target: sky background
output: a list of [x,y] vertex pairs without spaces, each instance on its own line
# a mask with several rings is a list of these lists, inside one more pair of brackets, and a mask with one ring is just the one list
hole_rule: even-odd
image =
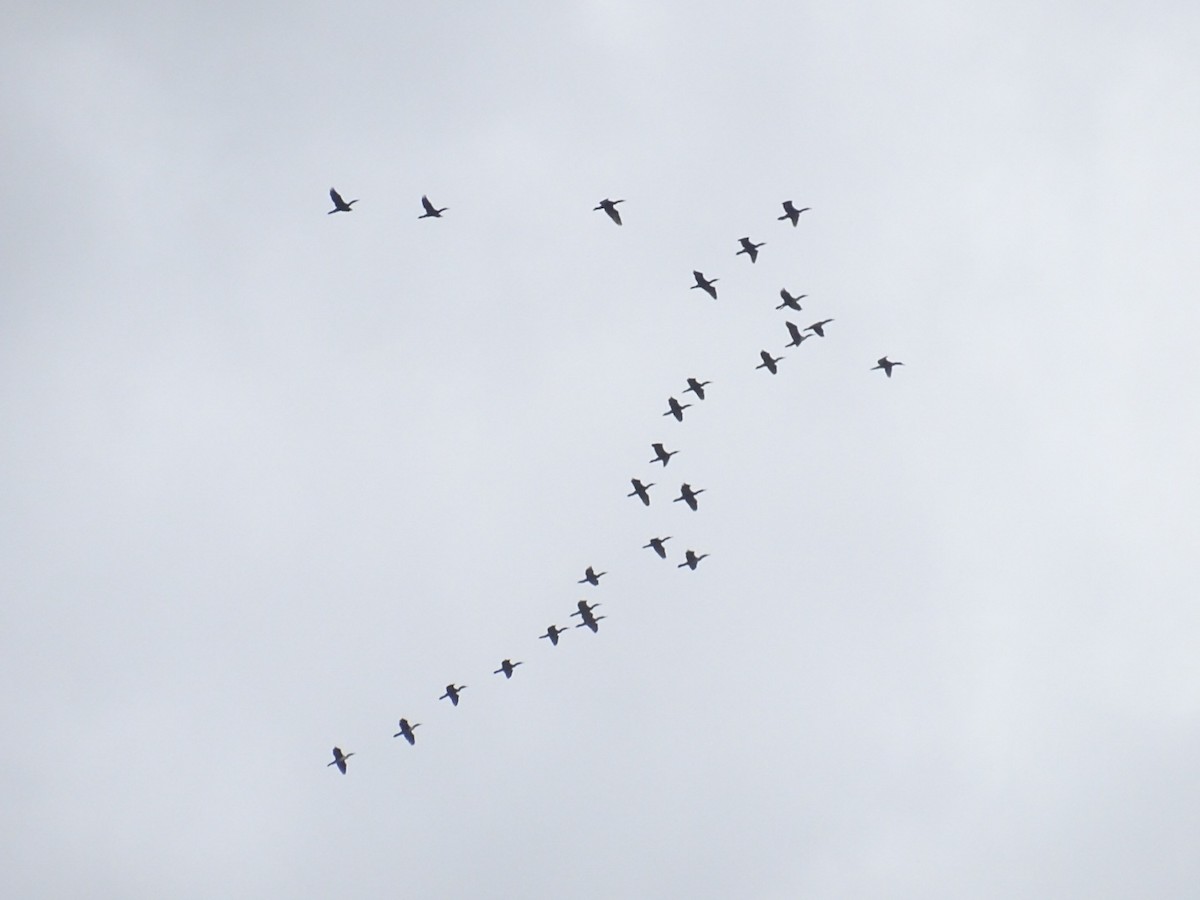
[[[1200,228],[1200,11],[1186,3],[591,2],[388,4],[69,3],[12,9],[0,39],[0,193],[0,722],[0,883],[10,897],[1157,897],[1193,897],[1200,878],[1200,605],[1196,601]],[[555,649],[536,636],[585,598],[602,602],[599,634],[573,629]],[[690,375],[713,382],[680,423],[660,415]],[[787,350],[784,322],[827,319],[827,336]],[[696,514],[671,501],[683,480],[705,489]],[[718,302],[690,289],[692,268],[720,278]],[[351,215],[325,216],[331,184],[357,203]],[[625,496],[632,477],[655,482],[650,509]],[[775,219],[785,198],[811,208],[796,228]],[[400,715],[421,723],[415,748],[391,737]],[[807,296],[802,314],[774,310],[781,287]],[[333,744],[355,753],[345,778],[326,765]],[[654,440],[680,451],[666,470],[648,464]],[[760,349],[786,354],[776,377],[755,369]],[[742,235],[766,242],[756,265],[735,254]],[[890,380],[869,369],[882,354],[906,362]],[[621,229],[591,207],[623,197]],[[711,554],[695,572],[675,567],[688,547]],[[437,698],[449,681],[468,685],[458,709]],[[589,563],[608,572],[598,588],[575,584]],[[524,661],[510,682],[491,674],[505,657]],[[418,222],[422,193],[450,211]],[[670,534],[668,562],[640,547]]]

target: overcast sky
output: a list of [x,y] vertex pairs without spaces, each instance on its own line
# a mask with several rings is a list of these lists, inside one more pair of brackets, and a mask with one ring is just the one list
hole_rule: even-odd
[[[1200,13],[1192,3],[779,2],[305,3],[66,3],[11,9],[0,40],[0,192],[0,714],[0,884],[11,897],[1192,898],[1200,879],[1200,663],[1198,426]],[[572,629],[557,648],[536,637],[584,598],[602,602],[599,634]],[[661,415],[690,375],[713,382],[680,423]],[[786,350],[786,326],[829,318],[827,334]],[[671,501],[683,480],[704,489],[697,513]],[[690,288],[693,268],[719,278],[717,302]],[[807,295],[802,313],[775,310],[780,288]],[[415,748],[391,737],[401,716],[420,723]],[[809,207],[796,228],[776,220],[784,199]],[[632,477],[653,483],[650,508],[626,497]],[[355,752],[345,776],[326,766],[333,745]],[[655,440],[679,451],[666,469],[648,463]],[[757,264],[735,254],[742,235],[764,243]],[[763,349],[785,355],[775,376],[754,368]],[[870,369],[884,353],[906,364],[889,379]],[[331,184],[357,205],[327,217]],[[623,197],[621,228],[593,206]],[[457,708],[438,698],[448,682],[468,685]],[[694,572],[676,567],[687,548],[709,555]],[[588,564],[608,572],[598,587],[576,584]],[[492,672],[505,657],[524,662],[509,682]],[[426,192],[446,216],[417,220]],[[641,546],[670,534],[666,562]]]

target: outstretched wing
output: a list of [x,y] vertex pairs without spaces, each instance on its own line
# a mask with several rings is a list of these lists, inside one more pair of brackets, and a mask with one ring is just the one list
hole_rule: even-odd
[[337,189],[331,187],[329,194],[334,205],[340,207],[345,206],[345,203],[342,197],[336,190]]
[[436,213],[436,211],[426,195],[422,195],[421,202],[426,213],[432,215]]

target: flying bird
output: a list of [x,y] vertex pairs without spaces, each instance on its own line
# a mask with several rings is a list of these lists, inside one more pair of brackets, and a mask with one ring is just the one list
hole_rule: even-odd
[[690,289],[700,288],[706,292],[715,300],[717,299],[717,290],[714,286],[715,282],[719,280],[718,278],[706,279],[700,271],[694,270],[693,273],[696,283]]
[[777,357],[772,357],[768,351],[764,350],[759,352],[763,362],[754,368],[766,368],[772,375],[777,374],[777,363],[784,358],[783,356]]
[[774,308],[778,310],[786,307],[798,311],[803,310],[798,301],[808,296],[805,294],[793,296],[785,288],[780,290],[780,295],[784,302]]
[[786,219],[790,220],[794,228],[797,225],[799,216],[802,213],[811,210],[807,207],[796,210],[792,200],[782,202],[782,206],[786,214],[776,219],[781,221]]
[[507,679],[511,679],[515,667],[523,663],[519,661],[513,662],[507,658],[501,662],[501,667],[493,672],[493,674],[499,674],[503,673]]
[[705,381],[701,382],[694,378],[689,377],[687,380],[688,386],[684,392],[692,392],[696,394],[697,398],[703,401],[705,397],[704,387],[711,383],[711,381]]
[[598,621],[607,617],[603,616],[598,617],[593,615],[593,610],[601,604],[597,603],[589,605],[584,599],[577,602],[577,612],[571,613],[572,617],[577,615],[581,617],[581,622],[575,627],[587,627],[595,633],[598,632]]
[[675,417],[677,421],[683,422],[683,410],[690,407],[692,404],[680,404],[673,396],[669,398],[669,407],[668,411],[662,414],[664,417],[670,415]]
[[410,745],[415,745],[415,737],[413,729],[422,723],[416,723],[410,724],[406,718],[401,718],[398,723],[400,731],[392,736],[395,737],[404,737]]
[[656,454],[656,458],[648,463],[660,462],[665,466],[669,463],[669,458],[680,451],[667,451],[662,443],[653,443],[652,448]]
[[351,206],[358,201],[357,199],[346,202],[342,197],[337,190],[331,187],[330,192],[330,196],[335,208],[326,214],[332,214],[338,212],[347,212],[352,211]]
[[670,536],[660,538],[656,537],[651,539],[647,545],[643,545],[643,549],[653,549],[662,559],[666,559],[666,551],[664,545],[665,542],[670,539]]
[[650,505],[650,498],[648,492],[648,488],[654,486],[654,483],[644,484],[639,479],[635,478],[630,480],[635,491],[625,496],[630,497],[637,496],[643,503],[646,507]]
[[685,555],[685,561],[676,567],[681,568],[686,566],[694,571],[701,560],[709,555],[706,553],[698,555],[692,550],[688,549]]
[[805,334],[793,322],[788,321],[785,323],[792,341],[785,345],[786,347],[799,346],[803,341],[813,336]]
[[870,370],[882,369],[885,371],[885,375],[889,378],[891,377],[893,367],[902,365],[905,363],[898,361],[890,361],[886,356],[878,359],[878,364]]
[[696,511],[698,507],[696,498],[698,494],[704,492],[705,489],[693,490],[689,483],[683,483],[681,487],[681,496],[674,499],[674,502],[684,501],[689,506],[691,510]]
[[459,692],[467,687],[466,685],[456,686],[452,683],[446,686],[445,693],[437,699],[450,699],[453,706],[457,706],[459,702]]
[[614,207],[618,204],[626,201],[620,199],[616,200],[604,199],[600,203],[593,211],[603,210],[618,226],[623,225],[619,211]]
[[749,237],[742,237],[739,242],[742,248],[735,255],[747,254],[752,263],[756,262],[758,254],[758,248],[765,245],[765,242],[756,244],[752,243]]
[[815,332],[818,336],[825,337],[824,326],[833,321],[833,319],[827,319],[811,324],[806,330]]
[[565,633],[565,629],[560,628],[556,625],[552,625],[548,627],[546,633],[538,636],[540,638],[548,638],[552,645],[556,646],[562,633]]
[[444,212],[449,208],[436,209],[426,195],[422,195],[421,202],[425,212],[418,218],[430,218],[428,217],[440,218]]
[[585,577],[577,582],[581,584],[586,583],[594,586],[598,586],[600,577],[608,573],[605,572],[595,573],[592,566],[588,566],[585,571]]
[[338,769],[342,774],[346,774],[347,770],[347,765],[346,760],[355,754],[352,752],[344,755],[340,748],[335,746],[332,750],[333,756],[333,761],[327,764],[327,767],[336,765]]

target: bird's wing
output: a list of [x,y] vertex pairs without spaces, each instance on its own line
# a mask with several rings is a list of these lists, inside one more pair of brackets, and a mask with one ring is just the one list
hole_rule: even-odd
[[335,189],[331,187],[330,192],[330,196],[332,201],[337,205],[344,205],[344,201],[340,194]]
[[429,200],[427,196],[423,195],[421,199],[422,206],[427,213],[433,214],[435,210],[432,204]]

